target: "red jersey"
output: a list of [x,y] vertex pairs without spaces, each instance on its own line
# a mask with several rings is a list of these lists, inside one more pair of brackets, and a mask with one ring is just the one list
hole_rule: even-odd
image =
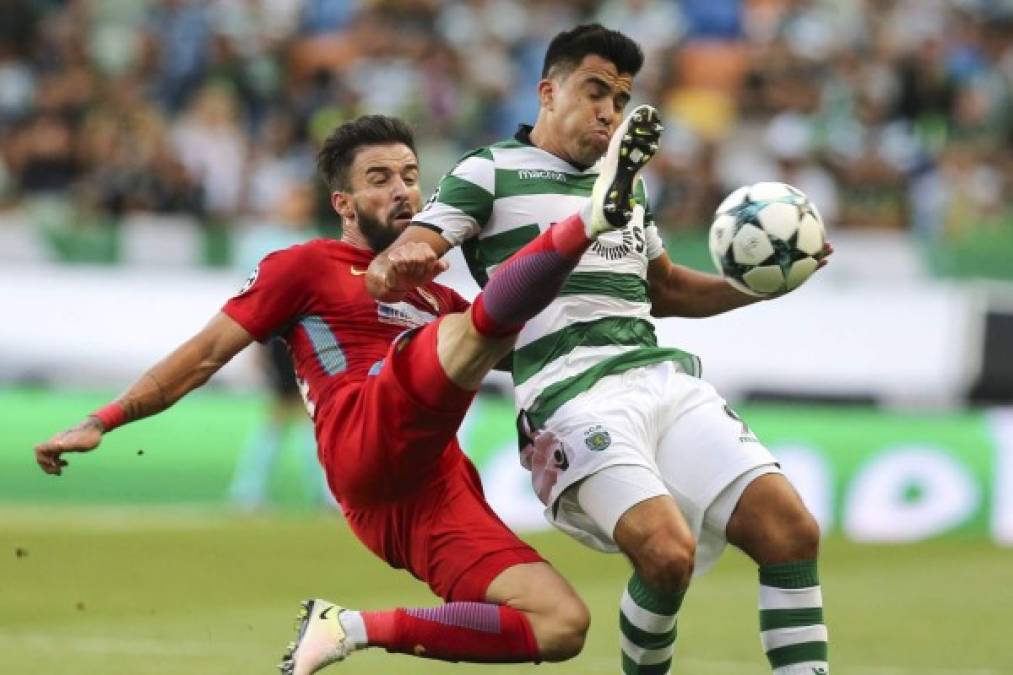
[[301,392],[311,416],[315,419],[318,407],[328,407],[328,401],[341,396],[343,389],[363,381],[385,356],[393,339],[406,330],[424,325],[445,314],[464,311],[470,304],[451,288],[432,282],[411,292],[402,302],[377,302],[366,290],[364,281],[366,268],[375,255],[372,251],[330,239],[318,239],[270,254],[263,259],[240,292],[226,303],[222,310],[261,342],[280,335],[290,348]]
[[364,274],[373,252],[330,240],[317,240],[266,256],[242,291],[226,303],[223,310],[260,341],[279,334],[288,342],[302,391],[315,422],[320,459],[331,490],[341,503],[350,528],[367,547],[393,567],[407,569],[446,600],[484,602],[489,583],[510,566],[543,561],[537,553],[513,534],[484,501],[478,473],[461,451],[455,436],[475,392],[463,390],[451,381],[438,361],[438,323],[425,326],[408,339],[395,343],[397,335],[468,307],[468,303],[451,289],[432,282],[413,292],[401,303],[377,303],[364,289]]

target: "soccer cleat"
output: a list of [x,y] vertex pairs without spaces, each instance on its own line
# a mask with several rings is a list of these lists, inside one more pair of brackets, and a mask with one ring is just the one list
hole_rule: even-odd
[[658,111],[650,105],[641,105],[634,109],[613,134],[606,152],[600,163],[600,173],[593,186],[589,217],[585,222],[589,236],[594,237],[609,231],[624,228],[633,216],[635,181],[640,171],[658,151],[660,136],[663,129]]
[[325,600],[315,599],[302,601],[296,625],[298,632],[296,640],[289,643],[278,667],[282,675],[310,675],[337,661],[341,661],[353,650],[353,646],[338,618],[345,609]]

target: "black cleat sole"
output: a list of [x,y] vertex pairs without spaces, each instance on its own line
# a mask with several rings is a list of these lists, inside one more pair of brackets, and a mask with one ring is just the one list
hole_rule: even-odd
[[626,226],[633,214],[635,178],[640,170],[658,152],[660,136],[663,128],[658,111],[650,106],[642,106],[640,110],[635,111],[620,143],[618,164],[615,175],[603,202],[603,214],[609,224],[618,229]]

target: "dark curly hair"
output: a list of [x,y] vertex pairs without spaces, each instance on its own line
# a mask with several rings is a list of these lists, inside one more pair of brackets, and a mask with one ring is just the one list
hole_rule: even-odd
[[326,139],[317,156],[317,167],[324,180],[332,190],[350,190],[349,170],[359,149],[364,146],[400,143],[406,145],[416,154],[413,132],[405,122],[397,118],[380,115],[364,115],[338,126]]
[[644,56],[638,44],[627,36],[596,23],[577,26],[572,30],[561,32],[553,38],[547,50],[542,71],[542,78],[564,76],[577,67],[586,55],[596,55],[613,63],[621,74],[637,75],[643,64]]

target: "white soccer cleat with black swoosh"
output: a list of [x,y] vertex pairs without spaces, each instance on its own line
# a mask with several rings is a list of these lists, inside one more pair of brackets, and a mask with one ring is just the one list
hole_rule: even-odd
[[311,675],[331,664],[342,660],[353,650],[353,646],[338,617],[346,609],[325,600],[314,599],[303,601],[297,621],[298,634],[296,640],[290,643],[278,667],[283,675]]

